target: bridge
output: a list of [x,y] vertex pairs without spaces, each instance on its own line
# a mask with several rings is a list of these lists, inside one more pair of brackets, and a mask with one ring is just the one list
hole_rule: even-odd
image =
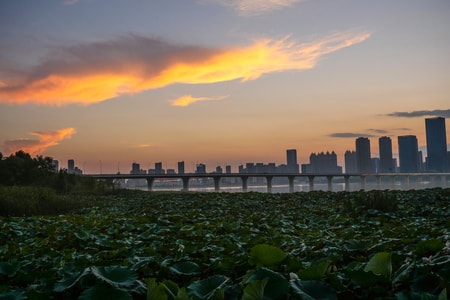
[[274,177],[287,178],[289,186],[289,192],[294,192],[294,180],[297,178],[307,178],[309,183],[309,190],[313,191],[315,187],[315,178],[326,178],[328,186],[328,191],[332,191],[333,178],[343,178],[346,191],[350,191],[350,178],[359,178],[361,191],[366,189],[366,183],[368,179],[375,180],[377,189],[381,189],[382,178],[387,178],[390,184],[390,189],[394,189],[396,180],[400,180],[402,184],[405,188],[410,188],[410,181],[420,182],[424,182],[424,179],[430,181],[432,187],[441,187],[445,188],[449,186],[450,173],[388,173],[362,174],[358,173],[352,174],[340,174],[336,173],[324,174],[310,174],[288,173],[185,173],[183,174],[94,174],[84,175],[99,179],[110,179],[114,180],[123,179],[146,179],[148,190],[152,191],[154,181],[158,179],[181,179],[183,184],[182,191],[188,191],[190,178],[213,178],[215,191],[220,191],[220,182],[222,178],[240,178],[243,192],[248,192],[248,179],[252,177],[259,178],[265,178],[267,187],[267,192],[272,194],[272,182]]

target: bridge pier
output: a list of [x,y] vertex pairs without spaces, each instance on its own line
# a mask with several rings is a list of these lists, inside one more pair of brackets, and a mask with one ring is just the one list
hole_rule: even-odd
[[333,190],[332,187],[332,182],[333,176],[327,176],[328,190],[328,191],[332,191]]
[[314,191],[314,180],[315,176],[311,175],[308,176],[309,184],[309,191]]
[[408,190],[410,185],[410,176],[406,175],[408,176],[405,176],[403,184],[403,188],[404,190]]
[[242,184],[242,188],[243,192],[247,192],[248,190],[248,176],[241,176],[240,179],[241,177]]
[[345,191],[349,192],[350,190],[350,176],[346,175],[344,176],[345,186]]
[[183,190],[181,190],[185,192],[189,191],[189,182],[190,178],[188,177],[182,177],[183,185]]
[[146,178],[148,191],[152,191],[153,184],[154,180],[154,178]]
[[393,191],[395,187],[395,176],[390,176],[390,186]]
[[376,175],[377,190],[381,190],[381,177],[380,175]]
[[293,193],[294,191],[294,181],[295,177],[293,176],[288,176],[289,186],[289,193]]
[[220,183],[221,177],[215,177],[213,178],[214,180],[215,191],[218,192],[220,191]]
[[361,175],[360,177],[361,183],[361,190],[366,190],[366,176]]
[[266,176],[265,179],[266,177],[267,189],[267,193],[272,193],[272,180],[273,176]]

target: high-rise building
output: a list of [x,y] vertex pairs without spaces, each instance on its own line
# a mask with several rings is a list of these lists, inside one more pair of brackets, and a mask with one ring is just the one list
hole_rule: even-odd
[[165,170],[163,169],[162,162],[156,162],[155,165],[155,174],[165,174]]
[[356,152],[354,151],[347,150],[344,155],[345,165],[345,172],[348,174],[353,173],[357,173],[357,167]]
[[69,159],[68,162],[68,173],[74,173],[75,167],[75,163],[73,159]]
[[130,173],[131,174],[141,174],[140,164],[138,163],[132,163],[132,169]]
[[297,161],[297,153],[296,149],[288,149],[287,151],[286,149],[287,165],[287,172],[290,173],[299,173],[299,165]]
[[302,165],[302,173],[326,174],[335,173],[342,173],[342,167],[337,165],[337,155],[333,150],[331,153],[327,151],[325,154],[324,152],[318,153],[312,153],[310,156],[310,163]]
[[182,162],[178,162],[178,174],[184,174],[185,172],[185,165],[184,161],[180,161]]
[[200,163],[196,165],[196,169],[195,173],[198,174],[205,174],[206,172],[206,165],[202,163]]
[[414,173],[419,171],[419,166],[420,164],[419,159],[418,144],[417,137],[413,135],[409,135],[405,136],[398,136],[399,159],[400,161],[400,172],[405,173]]
[[371,155],[370,146],[370,140],[364,137],[360,137],[356,139],[356,151],[357,169],[358,173],[371,173],[373,172],[372,167]]
[[379,172],[382,173],[391,173],[395,171],[395,169],[393,165],[392,142],[390,137],[385,136],[379,138],[379,153],[380,157]]
[[427,172],[445,172],[448,170],[447,165],[447,146],[446,133],[445,118],[441,117],[437,117],[433,118],[425,118],[426,131],[427,153]]
[[227,171],[224,171],[228,174],[232,173],[231,170],[231,165],[226,165],[225,170]]

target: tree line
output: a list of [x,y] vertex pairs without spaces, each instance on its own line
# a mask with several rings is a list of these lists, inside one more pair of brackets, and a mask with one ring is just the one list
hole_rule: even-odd
[[20,150],[6,157],[0,152],[0,186],[26,186],[47,187],[53,189],[59,194],[64,194],[78,192],[96,193],[98,192],[102,193],[109,189],[113,182],[99,181],[89,177],[74,174],[70,174],[63,170],[56,170],[51,157],[39,155],[33,158],[30,154]]

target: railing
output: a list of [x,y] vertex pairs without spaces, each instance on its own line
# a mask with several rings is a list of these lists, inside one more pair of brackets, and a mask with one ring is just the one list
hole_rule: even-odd
[[308,178],[309,190],[312,191],[315,189],[315,178],[326,178],[328,191],[333,191],[333,179],[339,178],[343,179],[346,192],[350,190],[350,182],[352,178],[359,178],[360,190],[366,190],[366,186],[368,181],[374,182],[376,189],[382,189],[382,183],[383,179],[388,179],[388,189],[395,189],[399,179],[402,189],[410,189],[416,187],[412,184],[422,184],[426,182],[432,187],[441,187],[445,188],[449,186],[450,173],[387,173],[365,174],[309,174],[287,173],[192,173],[187,173],[183,174],[96,174],[84,175],[99,179],[146,179],[148,191],[152,191],[155,180],[160,179],[181,179],[183,184],[182,191],[188,191],[190,178],[212,178],[214,182],[214,187],[215,191],[220,191],[220,182],[222,178],[240,178],[242,185],[242,191],[248,192],[248,179],[252,177],[259,178],[265,178],[268,193],[272,193],[272,182],[275,177],[288,179],[289,192],[294,192],[295,179],[300,178]]

